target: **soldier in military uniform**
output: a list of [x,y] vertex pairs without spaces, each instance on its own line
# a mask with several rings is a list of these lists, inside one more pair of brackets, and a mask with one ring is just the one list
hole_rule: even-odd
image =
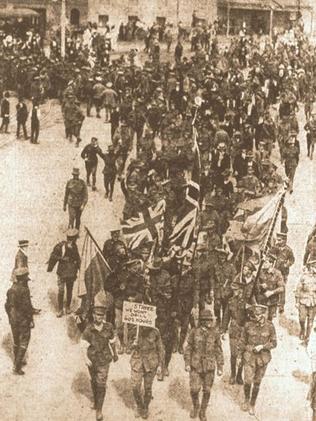
[[155,260],[147,265],[149,272],[149,282],[150,286],[149,291],[149,295],[151,299],[151,304],[156,306],[156,326],[159,330],[164,347],[165,355],[164,364],[161,372],[157,379],[162,382],[165,376],[169,376],[168,366],[171,360],[175,338],[175,320],[176,314],[174,293],[169,272],[162,267],[162,260],[159,258],[155,258]]
[[[275,268],[280,271],[283,277],[285,287],[288,279],[290,268],[295,262],[295,258],[292,250],[287,244],[287,233],[277,233],[276,245],[272,249],[272,253],[277,257],[275,265]],[[282,313],[284,312],[285,298],[285,289],[280,295],[279,312]]]
[[[133,391],[134,399],[137,406],[136,408],[135,417],[142,417],[143,419],[147,419],[149,415],[149,407],[152,397],[152,385],[156,374],[158,375],[161,373],[164,362],[164,348],[159,330],[155,328],[145,327],[139,327],[139,333],[135,339],[132,347],[133,349],[130,361],[131,369],[131,380]],[[144,394],[142,394],[142,383],[144,386]]]
[[[198,284],[195,278],[192,268],[191,263],[185,259],[182,264],[182,273],[177,274],[172,277],[173,288],[175,292],[175,295],[177,303],[176,307],[177,309],[177,319],[180,324],[180,337],[178,351],[181,355],[184,352],[183,347],[187,334],[190,321],[190,317],[193,309],[198,310],[198,299],[199,295],[198,290]],[[181,262],[178,263],[181,265]]]
[[96,189],[96,176],[98,160],[98,155],[102,156],[102,152],[98,144],[98,140],[96,137],[92,137],[91,140],[90,144],[86,145],[82,151],[81,156],[82,160],[83,158],[85,162],[87,181],[87,186],[90,186],[90,177],[92,174],[92,190],[95,191]]
[[107,153],[101,155],[102,158],[104,162],[103,176],[104,176],[105,198],[109,198],[110,203],[111,202],[113,197],[114,189],[115,182],[117,173],[117,168],[116,164],[117,156],[114,151],[114,146],[109,144]]
[[26,267],[16,268],[15,275],[17,282],[13,283],[11,287],[7,292],[7,299],[5,305],[5,309],[8,316],[13,338],[14,362],[14,366],[13,370],[14,374],[21,375],[25,374],[22,368],[24,358],[27,350],[31,335],[31,329],[34,328],[33,313],[33,308],[31,300],[29,288],[27,284],[30,279],[28,270]]
[[236,275],[236,271],[233,264],[227,260],[228,254],[227,250],[221,249],[217,249],[218,257],[218,261],[215,266],[214,277],[213,293],[214,297],[214,311],[219,328],[222,329],[222,325],[225,309],[228,303],[228,300],[232,294],[231,285]]
[[125,252],[124,254],[127,255],[127,250],[125,244],[120,238],[120,229],[116,228],[114,228],[110,230],[111,238],[107,239],[104,243],[103,248],[103,255],[106,260],[111,268],[112,270],[116,270],[117,266],[117,260],[121,261],[122,262],[120,258],[119,259],[120,255],[118,252],[121,247],[123,248]]
[[213,300],[211,296],[211,292],[213,284],[214,274],[214,270],[215,264],[209,258],[207,244],[200,244],[197,248],[193,266],[194,275],[197,282],[198,300],[199,307],[199,311],[204,310],[206,306],[211,304]]
[[255,198],[259,196],[261,191],[261,185],[259,180],[255,174],[254,173],[254,168],[252,162],[248,162],[247,175],[241,178],[241,179],[238,184],[238,188],[244,189],[243,190],[243,194],[244,192],[245,197]]
[[106,392],[106,387],[110,364],[113,360],[115,362],[119,359],[116,352],[115,343],[114,330],[112,324],[105,321],[106,307],[105,301],[102,296],[102,291],[95,296],[93,311],[93,321],[86,326],[81,338],[81,346],[84,352],[84,356],[86,364],[89,370],[94,403],[93,407],[96,411],[96,421],[103,421],[102,409]]
[[[243,384],[242,375],[243,363],[241,357],[241,342],[242,332],[247,319],[246,308],[246,302],[244,294],[244,287],[241,276],[237,275],[231,286],[233,292],[233,296],[229,300],[225,311],[223,323],[223,333],[229,332],[230,357],[231,369],[230,384]],[[236,376],[237,361],[239,358],[239,363],[237,377]]]
[[285,173],[289,180],[289,190],[291,194],[293,191],[293,185],[295,173],[299,162],[299,155],[300,153],[296,138],[297,135],[296,132],[292,132],[290,137],[283,151],[283,156],[285,169]]
[[250,321],[246,322],[242,335],[241,348],[243,353],[244,371],[244,393],[245,399],[242,408],[245,411],[249,411],[249,415],[255,415],[255,406],[261,383],[266,371],[268,364],[271,359],[271,350],[277,346],[276,332],[272,322],[267,319],[267,307],[260,305],[254,305],[249,309],[250,317]]
[[278,304],[280,300],[280,294],[284,293],[285,287],[283,277],[280,271],[275,268],[276,256],[271,253],[269,255],[265,256],[259,276],[258,281],[255,288],[255,296],[258,304],[261,304],[268,307],[268,318],[270,321],[276,316]]
[[302,275],[295,292],[296,306],[298,309],[299,314],[300,332],[300,339],[306,343],[308,343],[311,331],[316,313],[316,258],[314,258],[309,260],[306,264],[307,268]]
[[[203,310],[200,314],[200,326],[192,329],[189,336],[187,345],[184,352],[185,370],[190,373],[190,390],[193,406],[190,415],[191,418],[197,418],[198,414],[201,421],[206,421],[206,411],[210,396],[211,390],[215,376],[215,370],[217,366],[217,375],[222,376],[224,361],[221,343],[220,333],[218,329],[214,324],[212,311],[208,310]],[[199,401],[199,394],[202,386],[203,393],[201,407]]]
[[66,315],[71,313],[70,305],[71,306],[73,286],[79,270],[81,261],[80,256],[76,242],[79,233],[77,229],[68,229],[67,234],[67,240],[58,243],[54,248],[49,258],[47,271],[51,273],[57,262],[58,264],[57,268],[58,284],[58,310],[57,317],[62,317],[64,305],[64,297],[65,285],[66,287],[67,294],[66,303]]
[[87,187],[84,181],[78,177],[80,172],[78,168],[74,168],[72,172],[73,178],[68,181],[65,189],[64,204],[63,208],[65,212],[68,204],[69,221],[68,228],[75,228],[79,230],[80,226],[80,221],[82,212],[88,200],[88,192]]

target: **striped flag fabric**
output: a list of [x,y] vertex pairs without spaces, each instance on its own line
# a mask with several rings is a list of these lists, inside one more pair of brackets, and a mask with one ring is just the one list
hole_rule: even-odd
[[193,131],[194,143],[193,150],[195,153],[194,158],[194,162],[191,179],[188,182],[188,186],[186,194],[185,203],[181,210],[181,211],[177,218],[174,228],[169,238],[170,246],[177,245],[184,249],[189,249],[195,237],[195,230],[199,208],[200,190],[200,170],[201,166],[200,161],[200,155],[197,140],[197,132],[194,126]]
[[164,215],[166,207],[166,204],[165,200],[160,200],[155,206],[147,208],[140,212],[137,217],[122,221],[121,225],[124,238],[129,249],[133,250],[137,248],[145,242],[156,240],[158,244],[161,244],[163,238],[164,226]]

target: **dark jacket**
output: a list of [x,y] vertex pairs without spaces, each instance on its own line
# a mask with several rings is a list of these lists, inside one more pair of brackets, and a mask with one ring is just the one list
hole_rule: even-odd
[[51,254],[49,259],[47,271],[52,272],[57,262],[58,262],[57,271],[57,275],[63,278],[76,278],[78,270],[79,270],[81,261],[77,245],[73,243],[72,248],[67,247],[67,241],[62,241],[55,246]]
[[6,311],[8,315],[10,324],[13,325],[29,325],[33,320],[33,307],[31,302],[30,291],[27,284],[20,281],[13,284],[11,288],[7,292],[7,300],[5,306]]

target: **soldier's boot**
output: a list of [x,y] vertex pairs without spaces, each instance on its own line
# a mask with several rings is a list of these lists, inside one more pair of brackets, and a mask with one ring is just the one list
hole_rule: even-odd
[[136,405],[135,414],[135,418],[139,418],[142,416],[143,410],[143,406],[144,406],[142,398],[140,393],[138,389],[134,388],[133,391],[134,401],[135,399]]
[[93,398],[93,402],[91,404],[91,409],[96,410],[97,393],[96,388],[97,386],[95,382],[93,381],[91,381],[91,386]]
[[166,368],[165,366],[164,371],[163,373],[165,377],[169,377],[169,371],[167,366]]
[[244,401],[242,405],[242,410],[246,412],[250,411],[249,410],[249,404],[250,396],[251,384],[244,384],[244,394],[245,398]]
[[242,375],[243,369],[243,365],[241,362],[238,368],[236,381],[238,385],[243,385],[243,380]]
[[142,417],[144,419],[148,419],[149,415],[149,405],[151,401],[152,397],[152,396],[151,392],[147,391],[145,391],[144,400],[144,404],[143,408]]
[[256,383],[253,385],[251,398],[250,403],[249,414],[254,416],[255,414],[255,405],[256,401],[259,391],[260,387],[260,383]]
[[210,392],[206,391],[204,391],[203,394],[200,411],[199,414],[200,421],[207,421],[206,415],[206,411],[210,397]]
[[302,342],[305,338],[305,321],[300,321],[300,330],[301,328],[299,337]]
[[56,316],[59,318],[63,316],[63,308],[64,302],[63,304],[64,298],[64,290],[60,291],[58,291],[58,298],[57,296],[58,302],[58,311]]
[[24,375],[25,374],[23,370],[21,369],[23,362],[24,356],[25,358],[26,349],[22,347],[20,347],[17,352],[17,357],[16,355],[14,370],[14,374],[20,375]]
[[98,421],[102,421],[103,419],[102,410],[105,397],[106,390],[105,387],[97,386],[96,389],[96,420]]
[[236,370],[237,358],[232,356],[231,357],[230,361],[231,365],[231,374],[229,382],[232,386],[233,385],[236,383]]
[[191,392],[192,405],[193,405],[191,410],[190,413],[190,418],[194,419],[198,417],[198,415],[200,407],[199,398],[199,394],[195,392]]

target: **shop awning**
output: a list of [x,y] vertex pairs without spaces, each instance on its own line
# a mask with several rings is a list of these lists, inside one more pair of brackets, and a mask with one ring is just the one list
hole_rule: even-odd
[[271,10],[271,9],[279,11],[297,11],[300,9],[310,9],[312,8],[309,0],[300,0],[299,2],[296,0],[219,0],[218,5],[220,7],[229,7],[232,9],[237,9],[260,10]]
[[0,8],[0,18],[16,18],[23,17],[38,17],[39,15],[37,12],[31,9],[25,8]]

